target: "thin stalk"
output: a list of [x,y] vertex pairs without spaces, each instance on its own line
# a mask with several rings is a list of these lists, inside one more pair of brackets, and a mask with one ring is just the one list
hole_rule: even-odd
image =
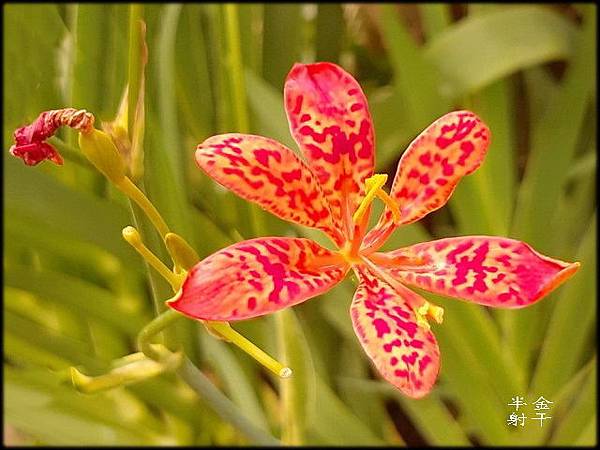
[[156,208],[145,195],[128,177],[125,177],[119,182],[115,184],[119,189],[139,206],[144,212],[150,220],[160,235],[163,239],[170,231],[168,226]]
[[280,446],[281,442],[272,436],[267,432],[259,428],[238,411],[238,407],[220,392],[212,383],[189,359],[185,358],[182,365],[177,372],[188,385],[203,399],[212,406],[215,412],[224,420],[231,424],[248,438],[254,444],[273,446]]
[[140,332],[137,337],[137,346],[139,350],[152,359],[159,361],[164,356],[160,354],[152,347],[150,342],[152,338],[179,319],[183,317],[181,314],[174,310],[168,309],[146,325]]
[[249,130],[249,119],[244,77],[244,69],[241,50],[240,39],[238,13],[238,6],[235,4],[226,4],[223,6],[224,12],[226,41],[228,50],[229,76],[230,89],[236,122],[236,127],[239,133],[247,133]]
[[129,86],[128,93],[128,131],[131,135],[133,129],[141,79],[140,63],[141,33],[140,23],[143,13],[143,4],[130,4],[129,29],[129,41],[128,58],[129,62],[128,73]]
[[[299,445],[302,443],[296,427],[294,427],[294,416],[292,400],[291,384],[282,378],[279,384],[280,404],[281,412],[281,440],[284,445]],[[282,311],[275,314],[275,325],[279,351],[279,357],[284,361],[288,361],[285,338],[285,323]]]
[[[217,388],[211,382],[188,358],[184,358],[183,363],[176,372],[199,396],[207,402],[222,419],[230,423],[248,438],[253,443],[262,445],[277,446],[282,445],[279,441],[265,431],[257,427],[241,413],[237,407]],[[160,360],[162,356],[149,344],[152,338],[183,316],[174,310],[168,310],[160,315],[142,329],[137,339],[138,348],[151,358]]]

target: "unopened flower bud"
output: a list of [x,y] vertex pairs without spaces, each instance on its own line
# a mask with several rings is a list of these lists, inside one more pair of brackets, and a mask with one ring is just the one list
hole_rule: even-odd
[[126,168],[122,157],[112,140],[107,134],[94,128],[91,133],[81,133],[79,137],[79,145],[82,151],[89,161],[110,180],[115,183],[120,181],[126,176]]

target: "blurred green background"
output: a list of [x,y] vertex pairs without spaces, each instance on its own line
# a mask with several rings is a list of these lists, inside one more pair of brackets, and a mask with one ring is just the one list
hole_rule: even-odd
[[[230,445],[292,443],[336,445],[592,445],[596,443],[596,6],[592,4],[530,5],[459,4],[379,5],[334,4],[150,5],[134,8],[126,4],[9,4],[4,6],[4,444],[91,445]],[[322,236],[281,221],[223,190],[196,168],[192,158],[196,144],[216,133],[243,131],[273,137],[293,147],[282,103],[283,80],[294,62],[333,61],[353,72],[367,94],[376,129],[378,172],[393,174],[402,150],[428,124],[447,111],[467,107],[481,116],[492,129],[492,145],[482,168],[462,181],[448,205],[420,222],[397,230],[386,246],[392,248],[441,237],[474,234],[502,235],[524,240],[546,255],[583,264],[577,275],[543,301],[525,310],[501,311],[425,294],[446,309],[444,325],[433,325],[442,353],[441,373],[434,391],[423,400],[410,400],[377,377],[353,333],[348,312],[355,282],[350,278],[327,294],[280,314],[235,324],[235,328],[266,350],[289,361],[296,376],[281,383],[238,349],[210,336],[200,324],[187,319],[177,323],[175,332],[189,359],[205,376],[185,379],[172,373],[93,395],[79,394],[69,382],[68,367],[75,366],[90,376],[108,371],[112,360],[135,351],[135,336],[171,292],[121,239],[120,228],[137,222],[150,246],[167,262],[158,238],[121,193],[108,184],[76,150],[76,133],[63,129],[55,142],[66,160],[62,168],[47,162],[30,169],[8,154],[14,129],[35,119],[41,111],[69,106],[91,110],[99,122],[113,120],[126,84],[139,85],[139,54],[130,50],[130,15],[146,21],[148,56],[145,74],[144,188],[173,230],[186,237],[203,257],[238,240],[263,235]],[[531,403],[541,395],[555,403],[543,427],[531,420],[517,429],[507,425],[511,399],[518,394]]]

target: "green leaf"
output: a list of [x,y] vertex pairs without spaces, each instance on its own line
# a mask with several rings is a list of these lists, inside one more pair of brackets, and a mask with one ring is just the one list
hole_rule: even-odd
[[263,6],[264,10],[263,17],[263,71],[262,76],[281,93],[283,89],[283,84],[286,76],[293,64],[300,61],[300,54],[302,38],[302,30],[301,26],[303,21],[301,13],[302,4],[286,4],[268,3]]
[[[3,22],[5,41],[3,60],[4,66],[11,69],[5,72],[3,102],[4,110],[11,113],[4,116],[4,132],[3,137],[4,147],[8,148],[14,129],[28,120],[34,120],[41,111],[55,108],[61,104],[60,91],[56,84],[56,80],[48,74],[59,74],[58,51],[66,29],[56,5],[50,4],[29,5],[25,4],[6,5]],[[43,29],[43,35],[39,34]]]
[[42,350],[60,355],[60,357],[68,360],[73,364],[80,364],[92,370],[102,370],[105,365],[104,361],[99,360],[97,356],[91,355],[89,346],[78,340],[63,335],[40,324],[33,320],[9,310],[4,310],[4,323],[5,331],[33,346],[37,347]]
[[[202,5],[187,4],[183,6],[181,21],[177,30],[177,36],[175,58],[177,81],[176,85],[178,98],[178,105],[181,109],[182,117],[185,122],[186,130],[193,135],[194,141],[200,142],[211,134],[215,129],[216,125],[214,108],[213,104],[214,98],[213,87],[211,83],[209,67],[209,52],[207,46],[205,20]],[[197,93],[201,94],[196,98]]]
[[575,33],[574,26],[562,16],[548,8],[537,6],[515,6],[485,13],[470,16],[447,28],[428,43],[424,52],[424,59],[439,70],[443,84],[441,88],[447,98],[457,98],[477,91],[489,84],[521,69],[545,62],[561,59],[569,56],[571,52],[571,43]]
[[317,4],[316,31],[315,41],[316,57],[316,61],[321,61],[338,62],[343,44],[345,29],[343,10],[342,4],[330,3]]
[[504,235],[508,232],[514,199],[516,172],[514,151],[515,141],[511,113],[514,109],[511,100],[514,93],[508,80],[503,80],[486,87],[475,100],[467,107],[478,113],[491,130],[491,143],[482,166],[475,172],[461,180],[450,200],[450,206],[457,220],[459,234],[488,235]]
[[[519,190],[518,201],[512,226],[512,235],[525,241],[541,252],[549,252],[557,239],[553,227],[547,226],[553,220],[566,177],[566,169],[572,160],[584,117],[589,104],[595,73],[590,67],[595,67],[596,29],[595,14],[591,9],[578,35],[577,48],[561,86],[553,102],[547,108],[537,127],[532,130],[531,149],[523,182]],[[510,345],[518,360],[528,365],[541,337],[551,304],[548,299],[521,312],[507,328]]]
[[584,345],[589,333],[594,325],[596,290],[596,221],[595,216],[589,223],[586,233],[581,243],[577,256],[582,265],[578,272],[562,289],[557,299],[537,361],[532,382],[532,391],[551,395],[555,392],[567,381],[577,369],[581,356],[580,352]]
[[148,445],[174,443],[173,439],[163,436],[156,430],[149,429],[140,423],[139,412],[128,411],[139,418],[132,420],[132,414],[128,417],[115,401],[111,401],[108,395],[89,397],[78,394],[70,387],[61,383],[60,378],[54,374],[39,371],[35,372],[12,369],[5,367],[4,373],[7,386],[5,402],[5,412],[7,422],[33,436],[46,445],[133,445],[143,443]]
[[226,390],[234,403],[239,406],[241,412],[245,414],[254,425],[264,430],[269,430],[266,418],[251,384],[249,378],[244,372],[236,358],[229,344],[223,342],[204,332],[201,332],[203,349],[206,353],[206,357],[219,376],[224,382]]
[[357,391],[373,391],[385,396],[395,398],[400,404],[422,436],[426,439],[428,445],[435,446],[445,445],[452,446],[469,446],[470,442],[464,431],[452,416],[450,412],[444,404],[439,394],[435,391],[424,398],[416,401],[405,396],[388,383],[379,381],[343,378],[343,382]]
[[300,323],[293,310],[288,308],[277,313],[275,319],[281,358],[280,361],[292,369],[293,373],[291,377],[280,380],[281,399],[283,408],[282,415],[282,442],[287,445],[301,445],[306,443],[305,439],[306,430],[310,425],[315,413],[316,391],[316,377],[310,350]]
[[292,149],[298,148],[291,136],[284,108],[282,89],[278,90],[249,70],[245,72],[249,105],[251,111],[254,115],[256,132],[279,141]]
[[384,445],[384,442],[379,438],[354,415],[348,409],[344,404],[327,385],[326,386],[318,376],[316,386],[317,388],[316,415],[313,423],[312,430],[319,442],[326,445]]
[[450,10],[450,5],[438,3],[425,3],[419,5],[422,20],[422,24],[428,41],[443,31],[451,23]]
[[[68,101],[69,105],[78,108],[84,108],[95,113],[98,119],[107,119],[116,110],[125,80],[126,68],[124,64],[124,46],[114,46],[114,42],[109,38],[99,39],[99,36],[124,36],[126,27],[125,9],[113,5],[93,4],[74,5],[71,36],[75,40],[72,44],[74,52],[73,71],[71,83],[71,94]],[[100,66],[114,67],[115,71],[88,70],[91,67],[102,67]]]
[[[435,65],[430,61],[426,61],[423,54],[404,27],[399,25],[397,10],[393,5],[385,5],[380,7],[382,12],[380,18],[384,37],[387,44],[389,55],[394,72],[394,88],[406,112],[407,123],[402,125],[409,129],[411,135],[415,135],[427,126],[436,118],[448,111],[449,105],[441,96],[439,89],[439,80]],[[406,61],[412,62],[408,65]]]
[[597,382],[596,371],[597,371],[596,364],[594,364],[590,374],[585,382],[580,388],[574,401],[570,406],[565,415],[551,437],[550,444],[563,446],[568,445],[573,445],[584,431],[586,426],[596,413],[597,404],[596,403]]
[[119,302],[109,291],[100,288],[82,280],[52,271],[41,271],[22,266],[9,265],[4,271],[6,285],[29,292],[48,302],[55,303],[70,310],[78,312],[107,323],[122,332],[133,335],[140,331],[144,324],[144,318],[127,312]]
[[70,238],[94,244],[114,254],[128,264],[137,260],[136,255],[121,238],[121,229],[129,223],[128,215],[121,207],[81,191],[75,191],[55,181],[52,177],[33,168],[26,167],[19,161],[9,156],[5,156],[5,189],[6,210],[36,224],[39,230],[48,228]]

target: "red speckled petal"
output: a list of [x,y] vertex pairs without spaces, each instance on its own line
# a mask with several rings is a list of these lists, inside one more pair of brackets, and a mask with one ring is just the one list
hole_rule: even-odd
[[[401,158],[390,194],[398,203],[401,213],[400,224],[407,224],[417,221],[429,213],[442,207],[448,200],[461,178],[477,169],[482,163],[490,142],[490,130],[474,113],[467,111],[456,111],[444,115],[423,131],[409,146]],[[364,246],[368,246],[375,240],[382,241],[380,235],[389,235],[395,228],[392,222],[392,213],[387,207],[376,227],[365,237]]]
[[364,194],[364,180],[372,175],[374,164],[374,136],[372,123],[366,98],[360,86],[354,78],[340,67],[330,63],[318,63],[314,64],[295,64],[287,78],[284,91],[286,111],[292,134],[317,177],[330,204],[336,226],[345,228],[347,237],[351,232],[351,217]]
[[207,257],[192,268],[182,286],[179,297],[167,303],[172,308],[188,316],[199,319],[222,321],[231,321],[251,318],[270,313],[302,302],[325,292],[343,279],[349,267],[338,254],[326,249],[309,239],[268,237],[243,241],[221,250]]
[[[400,265],[385,268],[399,281],[436,293],[459,298],[488,306],[507,308],[521,308],[535,303],[575,273],[580,263],[568,263],[541,255],[525,243],[507,238],[482,236],[464,236],[466,237],[448,238],[418,244],[384,254],[391,262],[421,258],[423,266]],[[379,260],[379,266],[385,263]]]
[[370,275],[365,271],[361,271],[360,281],[350,309],[354,329],[364,349],[382,376],[409,397],[418,398],[425,396],[433,387],[440,368],[440,354],[437,342],[432,332],[418,325],[413,311],[408,305],[416,302],[421,304],[425,301],[417,294],[407,289],[400,294],[393,289],[386,283]]
[[259,136],[239,134],[224,134],[211,137],[198,146],[195,157],[197,163],[209,176],[241,197],[254,202],[279,217],[302,225],[322,229],[339,245],[342,241],[342,235],[333,227],[330,209],[312,172],[296,155],[293,151],[274,140]]

